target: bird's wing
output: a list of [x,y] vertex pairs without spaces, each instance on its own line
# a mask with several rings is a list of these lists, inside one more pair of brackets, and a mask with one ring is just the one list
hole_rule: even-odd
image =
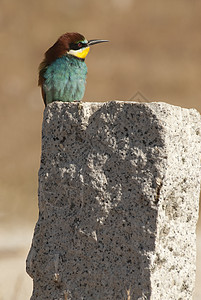
[[44,76],[43,76],[47,68],[47,64],[45,60],[43,60],[39,66],[39,71],[38,86],[41,86],[41,90],[42,96],[45,106],[47,105],[46,100],[46,94],[43,87],[44,80]]

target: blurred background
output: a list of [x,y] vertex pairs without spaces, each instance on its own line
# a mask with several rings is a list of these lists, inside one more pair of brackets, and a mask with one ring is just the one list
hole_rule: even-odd
[[[197,0],[148,0],[104,0],[100,1],[88,0],[36,0],[32,1],[20,0],[0,0],[0,105],[0,134],[1,138],[0,159],[0,300],[22,300],[31,298],[32,281],[25,272],[25,261],[31,242],[34,226],[37,220],[38,211],[37,206],[37,179],[40,161],[41,141],[41,129],[44,106],[37,83],[37,70],[45,52],[56,40],[62,33],[75,31],[82,34],[88,39],[109,39],[110,43],[92,47],[86,61],[88,68],[87,86],[84,101],[139,100],[144,97],[150,101],[161,101],[188,108],[196,108],[200,113],[201,109],[201,2]],[[194,299],[201,299],[201,232],[198,228],[197,245],[198,249],[197,264],[197,279]]]

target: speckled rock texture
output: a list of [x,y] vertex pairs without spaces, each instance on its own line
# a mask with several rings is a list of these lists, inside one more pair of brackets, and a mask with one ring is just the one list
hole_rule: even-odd
[[54,102],[45,109],[43,122],[41,166],[39,172],[39,218],[36,225],[32,244],[27,260],[27,272],[33,278],[34,286],[31,300],[68,300],[73,299],[78,300],[142,300],[146,299],[159,300],[192,300],[195,277],[196,243],[195,229],[198,216],[198,208],[200,184],[200,164],[201,142],[200,130],[201,123],[200,115],[195,109],[185,109],[163,103],[140,103],[113,101],[106,103],[70,103]]

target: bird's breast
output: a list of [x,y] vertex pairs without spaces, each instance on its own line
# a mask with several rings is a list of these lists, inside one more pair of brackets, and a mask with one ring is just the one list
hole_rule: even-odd
[[84,94],[85,88],[86,79],[87,71],[87,67],[84,61],[70,56],[69,54],[58,59],[48,66],[44,74],[44,82],[43,87],[45,91],[47,99],[47,103],[58,100],[70,102],[76,100],[78,101],[82,99]]

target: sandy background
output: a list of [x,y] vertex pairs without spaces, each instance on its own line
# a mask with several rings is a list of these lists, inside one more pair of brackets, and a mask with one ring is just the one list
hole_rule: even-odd
[[[162,101],[188,108],[195,108],[201,112],[201,0],[148,0],[104,0],[100,1],[90,0],[36,0],[32,1],[20,0],[0,0],[0,133],[1,140],[0,157],[0,300],[19,300],[29,299],[31,292],[32,284],[31,279],[25,274],[25,260],[31,241],[34,225],[37,219],[37,174],[40,162],[41,130],[42,115],[44,109],[37,83],[37,69],[45,51],[51,46],[60,35],[68,31],[76,31],[84,34],[87,39],[100,38],[109,39],[110,43],[94,46],[91,50],[86,60],[88,71],[87,87],[84,100],[89,101],[127,100],[131,99],[138,100],[139,96],[134,96],[138,92],[142,93],[149,101]],[[197,285],[194,300],[201,300],[201,230],[198,229]]]

